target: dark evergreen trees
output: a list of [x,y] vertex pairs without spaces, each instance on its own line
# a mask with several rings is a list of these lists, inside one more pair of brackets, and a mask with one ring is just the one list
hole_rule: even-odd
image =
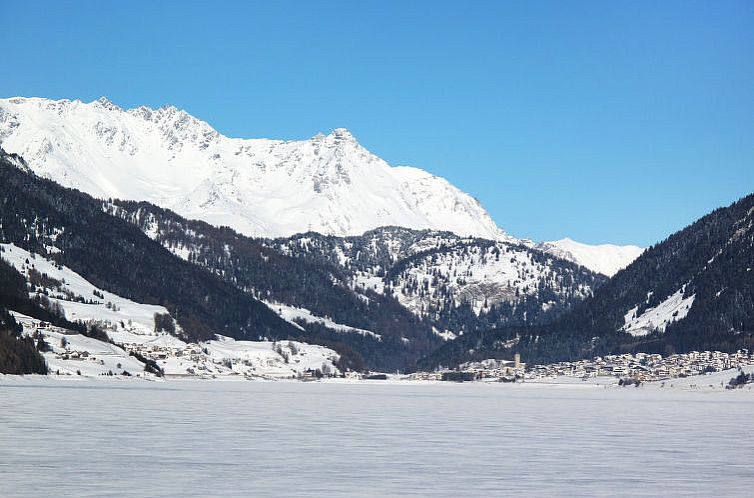
[[[21,337],[21,327],[15,321],[5,308],[0,307],[0,373],[7,374],[47,374],[47,369],[45,360],[37,349],[35,342],[31,337]],[[0,280],[0,289],[3,284]]]

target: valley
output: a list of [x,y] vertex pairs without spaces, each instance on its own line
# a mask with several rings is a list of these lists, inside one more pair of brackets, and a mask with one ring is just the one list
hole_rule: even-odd
[[[55,344],[43,352],[49,370],[71,372],[72,353],[119,358],[114,371],[108,360],[84,374],[116,375],[138,369],[138,375],[264,378],[360,376],[362,372],[429,372],[483,362],[508,361],[520,353],[530,367],[614,354],[672,354],[719,349],[732,353],[751,347],[751,286],[739,263],[751,260],[751,196],[711,215],[646,251],[636,246],[586,245],[567,239],[543,243],[515,237],[497,227],[480,204],[445,181],[417,169],[391,166],[368,151],[344,128],[300,142],[227,138],[196,118],[173,107],[121,109],[104,98],[91,103],[19,98],[0,100],[0,139],[8,151],[0,153],[4,201],[0,215],[0,253],[17,290],[6,300],[10,324],[25,335]],[[75,350],[57,345],[69,334]]]

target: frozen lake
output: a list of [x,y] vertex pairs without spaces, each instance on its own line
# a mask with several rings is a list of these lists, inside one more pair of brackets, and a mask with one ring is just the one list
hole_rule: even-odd
[[515,493],[533,496],[750,496],[754,493],[754,443],[749,426],[754,411],[754,391],[726,392],[692,392],[643,388],[606,389],[577,386],[450,385],[176,381],[161,383],[100,381],[4,380],[0,375],[0,496],[80,496],[511,496]]

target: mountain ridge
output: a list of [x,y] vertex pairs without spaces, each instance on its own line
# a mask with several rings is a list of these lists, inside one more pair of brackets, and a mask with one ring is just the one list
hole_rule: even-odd
[[202,267],[260,298],[321,316],[351,327],[402,340],[410,333],[416,346],[425,340],[417,333],[421,330],[434,330],[434,334],[447,339],[471,330],[509,323],[523,323],[545,320],[591,294],[606,278],[574,263],[520,244],[460,237],[450,232],[420,231],[399,227],[381,227],[357,236],[339,237],[310,232],[279,239],[251,239],[228,228],[218,228],[201,221],[184,219],[173,212],[147,203],[116,200],[102,205],[106,211],[137,226],[146,234],[183,259]]
[[188,217],[230,227],[249,236],[284,236],[312,230],[327,234],[357,234],[378,226],[394,224],[414,228],[441,228],[468,235],[495,238],[506,236],[477,201],[442,179],[416,167],[393,167],[361,146],[351,133],[342,128],[301,141],[229,138],[214,130],[210,125],[171,105],[153,109],[142,106],[124,111],[104,98],[90,103],[64,100],[54,101],[37,98],[0,99],[0,142],[7,151],[22,154],[37,174],[99,197],[149,201]]
[[[6,151],[22,155],[36,174],[102,199],[113,198],[149,202],[172,210],[186,218],[202,220],[217,226],[228,226],[245,235],[257,237],[286,237],[311,231],[328,235],[351,236],[384,226],[402,226],[418,230],[430,229],[487,239],[528,243],[523,239],[516,239],[500,229],[477,199],[453,186],[445,179],[413,166],[392,166],[363,147],[348,129],[337,128],[327,135],[319,133],[307,140],[246,139],[223,136],[208,123],[174,106],[121,108],[104,97],[88,103],[77,100],[53,100],[37,97],[0,98],[0,143]],[[564,250],[559,255],[603,273],[599,266],[590,266],[594,258],[580,258]],[[630,255],[612,266],[626,266]]]

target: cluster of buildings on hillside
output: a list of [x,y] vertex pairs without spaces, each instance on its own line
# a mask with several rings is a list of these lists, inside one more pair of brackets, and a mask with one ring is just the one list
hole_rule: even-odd
[[613,377],[621,379],[629,379],[635,382],[660,381],[669,379],[686,377],[742,367],[754,364],[754,358],[747,349],[731,353],[712,351],[691,352],[683,354],[676,354],[665,357],[659,354],[641,353],[603,356],[589,359],[533,366],[527,369],[518,357],[515,361],[487,360],[462,364],[457,369],[435,372],[421,372],[412,374],[411,378],[427,380],[451,380],[462,381],[492,379],[503,381],[519,381],[545,379],[561,376],[572,377],[587,380],[598,377]]
[[37,347],[44,352],[48,367],[53,374],[64,375],[104,375],[151,376],[144,373],[169,378],[212,378],[236,376],[252,379],[264,378],[314,380],[342,375],[333,364],[327,349],[288,341],[278,343],[262,342],[237,343],[231,340],[226,343],[220,339],[207,344],[187,343],[169,334],[144,335],[104,326],[111,334],[112,342],[106,342],[81,335],[75,331],[60,328],[17,313],[16,318],[23,326],[26,334],[38,342]]
[[178,343],[175,345],[157,344],[150,342],[142,343],[127,343],[121,344],[121,347],[128,352],[134,352],[151,359],[156,360],[164,360],[170,357],[182,357],[195,362],[200,362],[204,360],[206,356],[203,351],[197,344],[191,343]]

